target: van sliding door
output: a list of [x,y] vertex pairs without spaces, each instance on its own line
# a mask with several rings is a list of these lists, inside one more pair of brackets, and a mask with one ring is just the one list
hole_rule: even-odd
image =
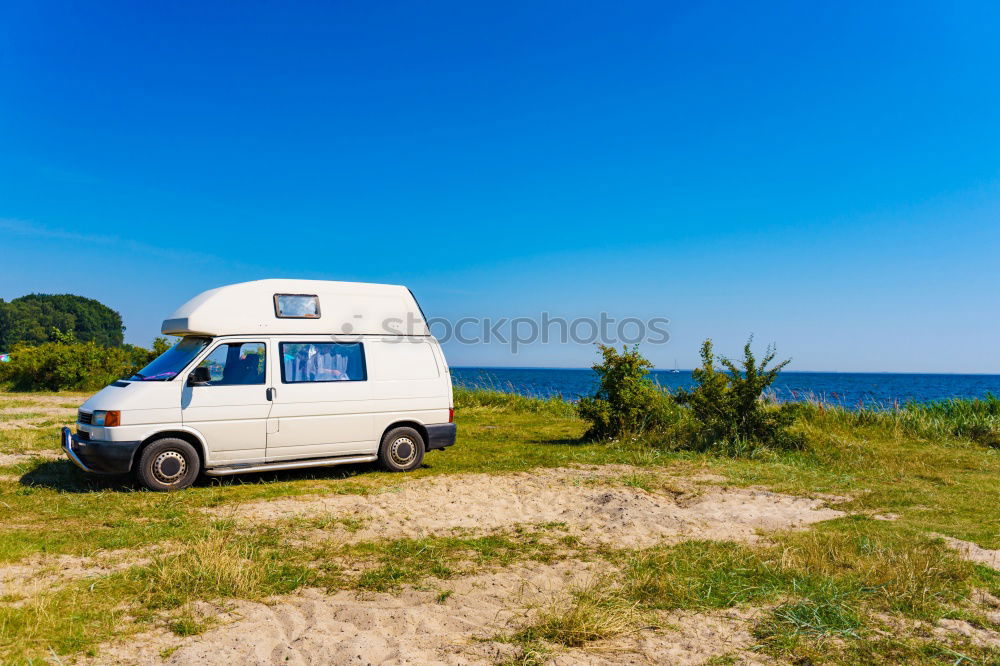
[[307,336],[276,341],[272,354],[279,371],[274,373],[273,403],[268,425],[266,460],[271,461],[370,453],[377,449],[370,406],[372,394],[367,375],[364,343],[354,341],[334,342],[330,338],[312,339]]

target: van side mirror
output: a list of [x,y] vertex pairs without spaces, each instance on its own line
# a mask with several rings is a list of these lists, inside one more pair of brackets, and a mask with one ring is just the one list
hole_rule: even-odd
[[203,386],[211,382],[211,375],[208,367],[204,366],[198,366],[189,374],[187,382],[188,386]]

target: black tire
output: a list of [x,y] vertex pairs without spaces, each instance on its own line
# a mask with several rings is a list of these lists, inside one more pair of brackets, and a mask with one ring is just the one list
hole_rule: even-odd
[[418,431],[409,427],[395,427],[384,434],[379,450],[379,461],[384,470],[391,472],[406,472],[418,468],[422,463],[425,450],[425,446],[423,438]]
[[163,492],[184,489],[193,484],[201,470],[200,456],[195,448],[188,442],[178,438],[163,438],[153,442],[143,449],[135,469],[137,479],[142,485],[150,490]]

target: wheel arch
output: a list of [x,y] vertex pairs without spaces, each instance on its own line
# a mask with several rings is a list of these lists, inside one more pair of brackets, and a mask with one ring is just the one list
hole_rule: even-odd
[[175,430],[169,430],[159,431],[149,436],[141,442],[133,455],[133,466],[141,455],[143,450],[152,443],[158,440],[166,438],[174,438],[186,441],[192,445],[198,453],[199,457],[200,468],[204,471],[206,464],[206,451],[204,443],[199,437],[190,431],[173,429]]
[[390,424],[384,429],[382,434],[379,439],[379,444],[380,446],[386,435],[390,431],[395,428],[402,427],[408,427],[412,428],[418,432],[422,438],[425,452],[427,451],[429,440],[428,432],[425,426],[417,421],[409,420],[400,420]]

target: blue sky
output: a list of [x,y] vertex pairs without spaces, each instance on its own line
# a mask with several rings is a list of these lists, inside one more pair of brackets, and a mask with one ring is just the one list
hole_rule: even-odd
[[[491,3],[67,3],[14,0],[0,10],[0,298],[32,292],[72,292],[100,299],[123,313],[129,341],[147,344],[172,308],[205,288],[267,276],[405,283],[416,292],[429,316],[469,316],[668,317],[672,339],[643,349],[660,367],[693,365],[701,338],[712,336],[722,351],[734,353],[751,332],[761,344],[771,342],[801,370],[1000,372],[998,285],[1000,281],[1000,85],[1000,6],[993,2],[919,3]],[[587,366],[595,354],[589,345],[533,345],[513,356],[504,345],[446,346],[454,365]]]

